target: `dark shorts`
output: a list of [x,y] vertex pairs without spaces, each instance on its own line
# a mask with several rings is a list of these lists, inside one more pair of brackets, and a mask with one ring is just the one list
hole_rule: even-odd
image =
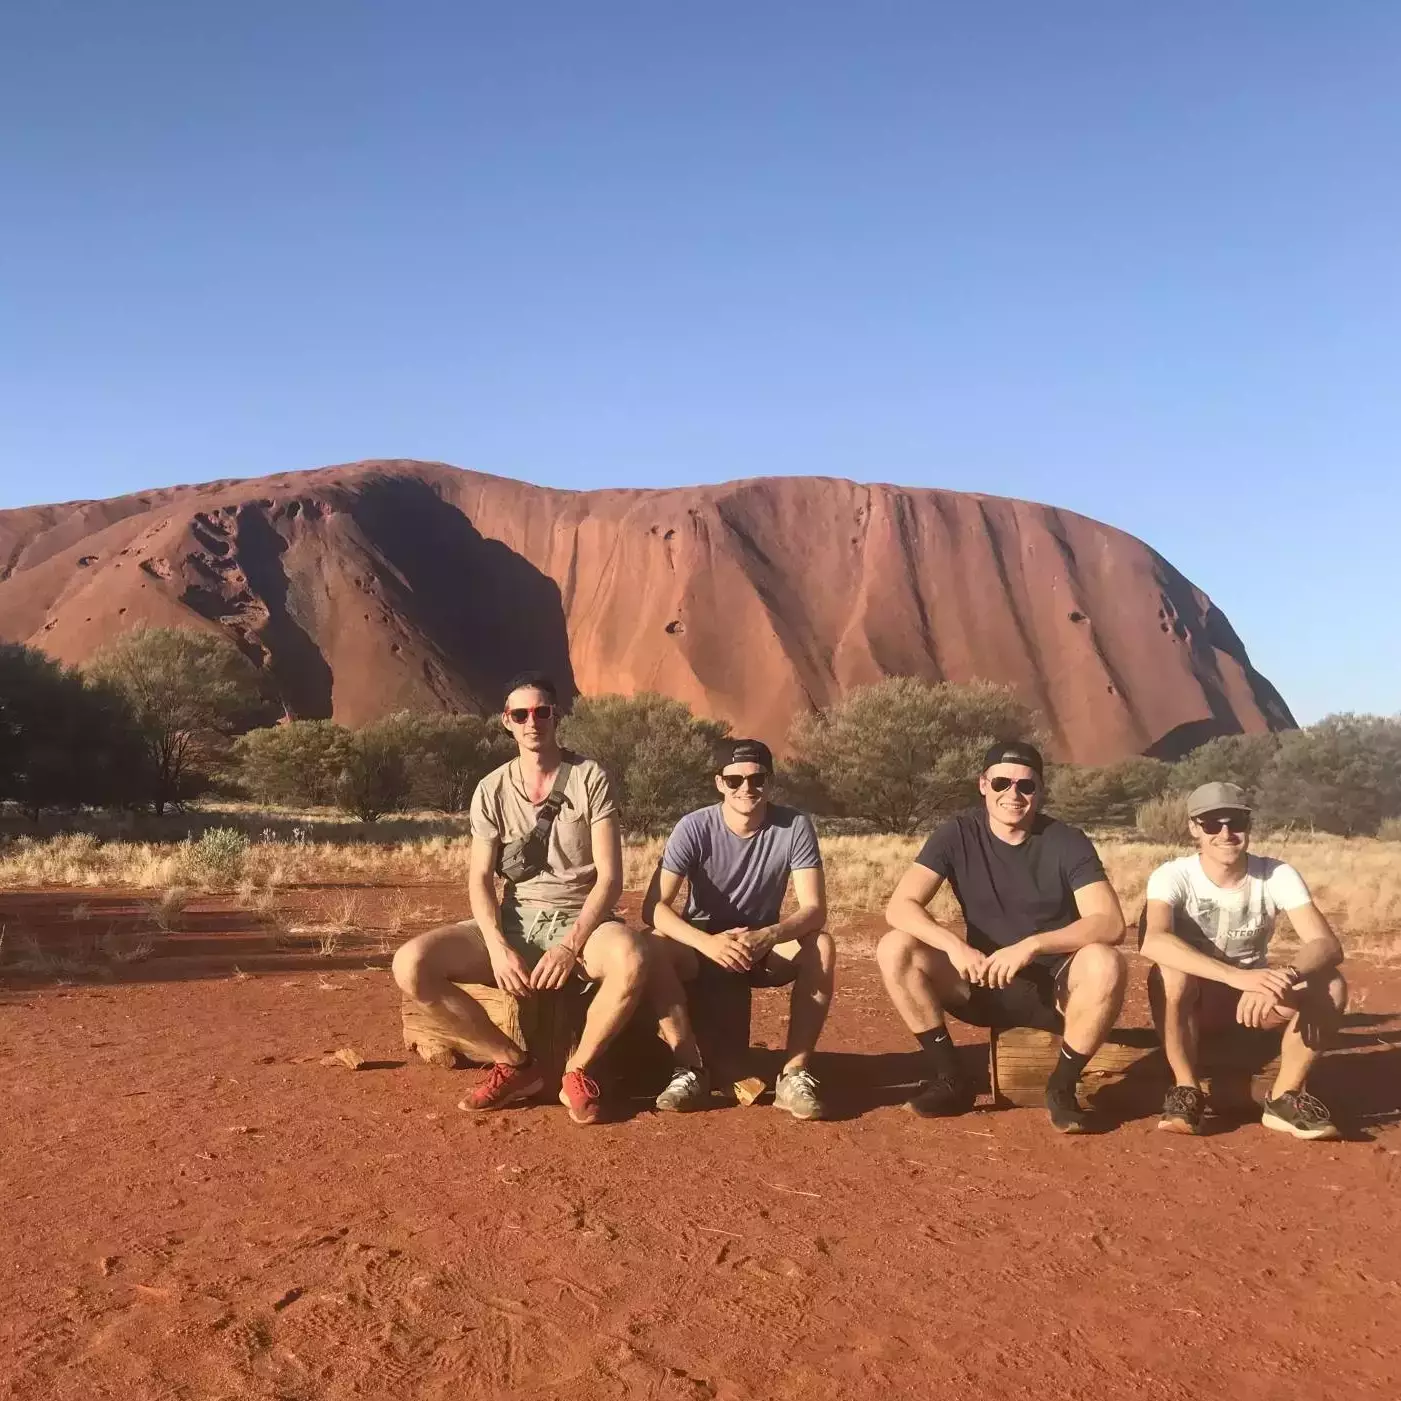
[[1071,956],[1065,956],[1054,964],[1034,962],[1018,973],[1007,987],[994,989],[977,985],[970,986],[968,1000],[961,1004],[949,1003],[946,1011],[964,1023],[1001,1030],[1022,1027],[1038,1028],[1060,1034],[1064,1027],[1061,1011],[1066,995],[1066,982]]
[[[772,953],[743,975],[752,987],[765,988],[779,988],[787,986],[795,981],[797,974],[796,967],[786,960],[777,957]],[[688,920],[695,928],[709,932],[712,922],[703,916],[693,916]]]

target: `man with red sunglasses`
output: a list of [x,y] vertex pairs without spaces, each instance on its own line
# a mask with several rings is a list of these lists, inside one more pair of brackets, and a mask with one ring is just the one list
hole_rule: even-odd
[[[945,1023],[945,1012],[971,1024],[999,1028],[1030,1026],[1059,1032],[1063,1038],[1057,1065],[1047,1085],[1046,1104],[1053,1128],[1064,1133],[1084,1132],[1089,1122],[1075,1095],[1080,1073],[1111,1030],[1125,996],[1126,964],[1117,947],[1126,933],[1121,908],[1094,848],[1082,831],[1038,812],[1044,791],[1042,756],[1031,744],[1001,741],[987,751],[978,785],[984,802],[936,828],[894,891],[885,913],[891,928],[878,945],[877,957],[889,995],[927,1057],[931,1073],[908,1107],[926,1117],[963,1113],[972,1107],[976,1092],[963,1075]],[[933,918],[927,907],[947,880],[964,914],[966,936]]]
[[[495,1060],[490,1075],[461,1102],[462,1109],[491,1110],[531,1099],[543,1089],[543,1076],[529,1054],[492,1024],[481,1005],[453,984],[492,982],[519,999],[562,987],[576,979],[597,984],[578,1044],[566,1063],[560,1096],[575,1123],[592,1124],[600,1113],[599,1088],[587,1069],[625,1025],[647,988],[648,944],[613,915],[622,887],[622,860],[617,808],[606,772],[594,761],[562,749],[557,739],[558,705],[554,682],[540,673],[527,673],[510,682],[501,720],[516,741],[519,756],[482,778],[470,803],[472,840],[468,878],[473,918],[426,932],[403,944],[393,958],[393,973],[402,991],[464,1025],[464,1035],[489,1048]],[[504,878],[504,897],[496,896],[497,874]]]
[[[1150,1002],[1175,1082],[1165,1101],[1159,1129],[1186,1134],[1199,1133],[1206,1104],[1196,1066],[1200,1032],[1235,1022],[1247,1028],[1282,1030],[1280,1068],[1261,1115],[1264,1126],[1310,1141],[1340,1136],[1326,1107],[1304,1089],[1308,1071],[1346,1008],[1347,986],[1339,971],[1344,950],[1295,869],[1283,861],[1249,854],[1252,812],[1243,790],[1233,783],[1213,782],[1197,788],[1187,797],[1188,826],[1198,852],[1160,865],[1149,878],[1140,953],[1154,965],[1149,978]],[[1301,945],[1289,968],[1269,968],[1266,959],[1278,912],[1285,911]]]
[[[759,987],[792,986],[786,1060],[775,1087],[774,1105],[800,1119],[820,1119],[825,1112],[819,1084],[809,1063],[824,1024],[835,984],[835,943],[825,930],[826,902],[823,868],[815,829],[807,814],[769,801],[774,761],[767,745],[756,739],[725,741],[714,780],[721,802],[683,816],[671,833],[643,905],[643,922],[653,928],[678,977],[659,979],[655,996],[663,1038],[677,1054],[677,1069],[657,1100],[659,1110],[699,1109],[709,1098],[711,1087],[696,1050],[681,984],[696,979],[702,957]],[[787,917],[780,911],[791,880],[797,905]],[[683,913],[676,909],[684,882],[689,887]]]

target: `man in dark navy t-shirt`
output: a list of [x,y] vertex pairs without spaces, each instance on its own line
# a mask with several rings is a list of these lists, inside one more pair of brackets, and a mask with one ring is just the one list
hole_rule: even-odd
[[[1042,757],[1032,745],[1002,741],[988,750],[978,785],[984,803],[952,818],[934,831],[891,896],[885,915],[891,927],[878,946],[877,956],[889,996],[929,1059],[931,1074],[909,1106],[927,1117],[959,1113],[971,1107],[976,1093],[963,1077],[944,1021],[946,1012],[973,1024],[995,1027],[1034,1026],[1062,1033],[1060,1057],[1047,1087],[1046,1105],[1055,1129],[1075,1133],[1087,1127],[1075,1090],[1082,1069],[1110,1032],[1122,1003],[1128,971],[1118,948],[1126,930],[1120,906],[1091,842],[1082,831],[1038,812],[1044,790]],[[965,917],[966,937],[934,920],[926,908],[945,881],[951,886]]]

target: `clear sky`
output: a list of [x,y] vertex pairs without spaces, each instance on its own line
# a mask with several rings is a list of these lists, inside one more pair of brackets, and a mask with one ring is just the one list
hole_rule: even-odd
[[1215,598],[1302,721],[1336,709],[1401,711],[1401,642],[1394,569],[1401,533],[1401,9],[1382,0],[1206,0],[951,4],[798,0],[491,3],[390,0],[33,0],[0,9],[0,506],[122,493],[143,487],[383,456],[423,457],[564,487],[679,484],[772,473],[811,473],[1024,496],[1076,509],[1142,536]]

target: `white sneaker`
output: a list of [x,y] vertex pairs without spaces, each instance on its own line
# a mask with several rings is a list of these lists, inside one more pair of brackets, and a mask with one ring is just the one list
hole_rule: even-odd
[[664,1111],[686,1111],[698,1108],[707,1102],[710,1096],[710,1078],[707,1069],[684,1066],[678,1066],[674,1070],[668,1084],[655,1101],[656,1109]]

